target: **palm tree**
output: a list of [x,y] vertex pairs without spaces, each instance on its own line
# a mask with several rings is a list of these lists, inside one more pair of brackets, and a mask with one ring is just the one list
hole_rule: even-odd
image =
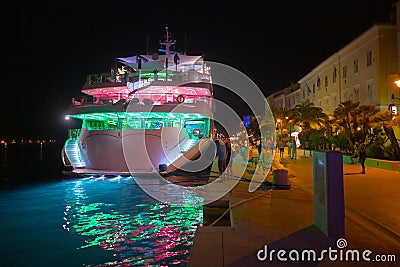
[[314,103],[301,103],[297,105],[293,108],[293,109],[289,111],[289,117],[295,124],[298,123],[302,123],[302,131],[303,131],[307,132],[311,127],[311,123],[315,123],[319,126],[325,125],[329,119],[328,115],[324,113],[323,114],[322,108],[314,106]]
[[261,136],[260,133],[260,128],[256,117],[255,116],[251,116],[250,119],[250,123],[248,127],[247,128],[248,133],[250,136],[254,136],[258,138]]
[[356,117],[357,122],[357,126],[353,126],[353,128],[356,128],[358,140],[362,142],[364,142],[366,138],[369,134],[372,134],[371,129],[370,117],[371,118],[379,111],[375,106],[369,105],[362,105],[358,107],[357,112],[357,119]]
[[351,145],[353,145],[354,128],[357,128],[357,118],[359,103],[355,103],[351,101],[344,101],[346,102],[341,102],[337,108],[334,111],[333,115],[335,119],[338,126],[342,127],[346,136],[346,137]]
[[376,113],[371,119],[371,126],[376,127],[382,127],[387,137],[391,143],[392,144],[395,160],[400,160],[400,147],[394,132],[393,127],[394,125],[398,125],[399,123],[399,116],[393,117],[392,111],[388,110],[384,110]]
[[288,116],[288,110],[278,107],[280,108],[276,108],[271,110],[274,116],[276,122],[277,119],[283,119]]
[[299,137],[303,146],[306,141],[305,147],[307,147],[307,144],[310,144],[310,135],[311,125],[315,123],[320,127],[327,125],[329,121],[329,117],[327,114],[323,113],[322,108],[318,107],[314,107],[314,103],[307,102],[309,103],[301,103],[297,105],[292,109],[288,112],[290,121],[291,119],[294,124],[301,124],[302,126],[301,135]]

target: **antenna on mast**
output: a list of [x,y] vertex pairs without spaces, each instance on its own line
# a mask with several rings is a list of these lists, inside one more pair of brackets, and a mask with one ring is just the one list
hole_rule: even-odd
[[182,54],[186,55],[187,45],[187,35],[185,31],[184,42],[184,53]]
[[146,53],[148,56],[149,52],[149,37],[147,32],[146,34]]
[[161,51],[165,52],[165,54],[171,54],[171,50],[170,49],[172,45],[175,45],[176,41],[177,40],[171,40],[171,37],[169,32],[168,30],[169,28],[166,24],[165,28],[166,32],[165,36],[165,40],[164,42],[160,41],[160,45],[164,45],[165,46],[165,50],[161,49],[158,50]]

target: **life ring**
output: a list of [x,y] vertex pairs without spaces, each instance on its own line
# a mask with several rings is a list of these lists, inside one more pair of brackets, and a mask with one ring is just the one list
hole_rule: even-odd
[[195,136],[199,136],[201,133],[199,128],[195,128],[194,130],[193,128],[192,134]]
[[178,95],[177,98],[177,102],[179,103],[183,103],[185,101],[185,97],[182,95]]

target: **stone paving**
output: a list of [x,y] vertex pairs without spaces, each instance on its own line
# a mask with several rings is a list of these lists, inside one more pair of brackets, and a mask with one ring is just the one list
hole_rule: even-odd
[[[377,255],[393,255],[397,258],[395,262],[364,261],[361,257],[360,261],[330,260],[326,254],[322,261],[279,261],[275,253],[271,262],[268,258],[262,261],[257,258],[257,253],[267,245],[268,251],[283,249],[287,251],[286,258],[290,251],[297,250],[301,252],[306,249],[314,249],[317,253],[329,248],[336,249],[336,240],[332,240],[324,235],[313,223],[313,192],[312,157],[301,154],[295,159],[286,159],[281,161],[276,153],[273,164],[273,169],[288,169],[290,190],[271,190],[267,183],[252,193],[248,192],[249,179],[254,168],[251,163],[243,176],[234,178],[240,180],[233,190],[221,199],[230,202],[231,226],[206,226],[198,228],[194,242],[190,259],[189,266],[348,266],[399,266],[400,260],[400,173],[370,167],[366,167],[366,174],[360,174],[361,169],[360,165],[343,164],[345,201],[345,239],[348,245],[341,250],[344,256],[347,250],[357,250],[361,253],[365,250],[372,250],[369,258],[373,259]],[[237,157],[234,161],[233,168],[238,168],[248,163]],[[271,172],[266,176],[265,181],[271,182],[272,177]],[[214,165],[211,173],[218,173]]]

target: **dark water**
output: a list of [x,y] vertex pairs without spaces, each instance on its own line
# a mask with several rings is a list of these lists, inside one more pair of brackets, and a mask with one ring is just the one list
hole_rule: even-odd
[[61,162],[61,145],[57,143],[46,143],[42,145],[34,143],[36,144],[8,144],[6,148],[4,144],[0,144],[0,184],[1,188],[8,186],[23,185],[39,183],[46,181],[56,181],[62,179],[61,173],[64,168]]
[[0,266],[187,266],[196,227],[203,221],[202,207],[194,205],[176,206],[158,202],[144,193],[131,177],[99,178],[77,178],[63,176],[60,155],[61,147],[57,144],[44,144],[41,148],[40,144],[15,145],[0,147]]

